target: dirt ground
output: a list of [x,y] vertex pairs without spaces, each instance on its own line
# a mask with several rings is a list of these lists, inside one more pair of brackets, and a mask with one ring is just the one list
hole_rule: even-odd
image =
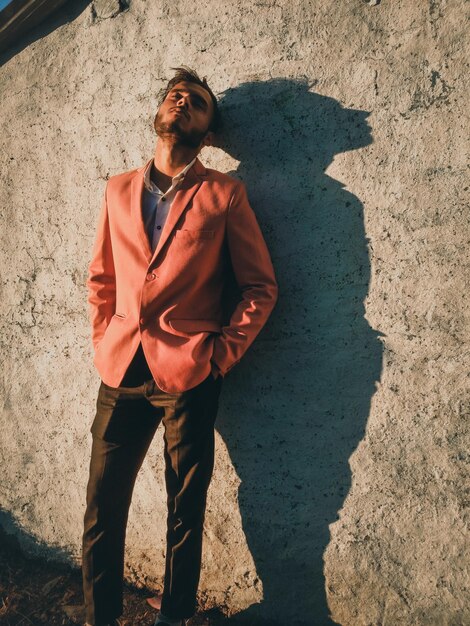
[[[79,569],[71,569],[61,564],[25,556],[14,541],[0,530],[0,625],[5,626],[26,626],[37,625],[70,626],[85,623],[82,589],[81,573]],[[121,619],[121,626],[152,626],[156,613],[145,600],[153,594],[150,590],[138,590],[125,585],[124,596],[124,614]],[[219,614],[205,614],[195,615],[187,626],[218,626],[229,622]]]

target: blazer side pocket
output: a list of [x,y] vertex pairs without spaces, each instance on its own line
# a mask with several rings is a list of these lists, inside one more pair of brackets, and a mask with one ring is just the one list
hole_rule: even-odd
[[189,334],[187,333],[210,332],[221,333],[221,324],[215,320],[199,319],[169,319],[168,322],[171,328],[178,333],[182,333]]

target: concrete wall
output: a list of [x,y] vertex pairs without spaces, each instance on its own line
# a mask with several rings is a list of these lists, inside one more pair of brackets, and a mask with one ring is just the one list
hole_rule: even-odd
[[[468,270],[469,214],[464,203],[467,141],[468,79],[465,21],[469,6],[464,0],[328,2],[324,0],[233,1],[133,0],[125,11],[121,2],[72,3],[4,55],[0,73],[2,93],[1,182],[2,353],[1,523],[30,550],[79,564],[81,530],[98,376],[93,369],[85,283],[102,191],[109,175],[139,166],[152,155],[155,141],[152,126],[158,92],[174,66],[185,62],[207,77],[221,98],[230,130],[219,146],[201,155],[206,164],[244,179],[270,248],[280,284],[280,299],[272,318],[248,354],[225,380],[218,425],[216,470],[209,496],[200,602],[246,619],[246,624],[340,625],[462,625],[470,622],[464,467],[468,460]],[[136,584],[156,588],[162,583],[165,509],[161,431],[157,433],[138,481],[129,521],[126,577]]]

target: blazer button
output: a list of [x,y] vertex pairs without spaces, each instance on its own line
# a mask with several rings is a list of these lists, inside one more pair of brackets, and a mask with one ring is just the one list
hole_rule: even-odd
[[150,273],[146,275],[146,279],[147,281],[151,281],[157,278],[157,275],[154,273]]

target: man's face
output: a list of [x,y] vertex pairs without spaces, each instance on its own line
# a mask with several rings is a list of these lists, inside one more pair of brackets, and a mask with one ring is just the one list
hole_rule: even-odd
[[197,148],[210,143],[212,134],[208,129],[212,119],[214,108],[210,94],[202,87],[194,83],[183,81],[174,86],[163,101],[154,119],[154,128],[159,137],[174,136],[178,144],[193,148]]

